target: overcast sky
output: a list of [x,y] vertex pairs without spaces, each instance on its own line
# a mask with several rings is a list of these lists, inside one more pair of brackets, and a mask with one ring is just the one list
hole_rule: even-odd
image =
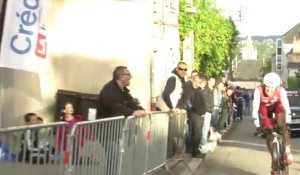
[[217,0],[221,3],[224,4],[224,8],[229,9],[229,10],[233,17],[233,19],[237,19],[238,10],[242,9],[242,22],[235,21],[242,36],[249,35],[259,35],[263,36],[270,35],[284,35],[287,31],[300,22],[300,0]]

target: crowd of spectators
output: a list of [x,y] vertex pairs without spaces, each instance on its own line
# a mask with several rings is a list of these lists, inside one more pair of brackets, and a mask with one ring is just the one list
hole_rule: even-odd
[[[161,93],[157,98],[156,109],[161,111],[176,110],[186,110],[188,127],[185,141],[187,153],[191,153],[193,157],[201,157],[212,149],[211,141],[220,140],[223,134],[230,128],[234,121],[239,120],[243,120],[244,116],[250,115],[251,107],[251,97],[247,89],[236,87],[230,87],[227,83],[213,77],[206,77],[202,75],[195,70],[191,71],[191,76],[185,81],[187,74],[187,64],[183,62],[179,62],[172,72],[170,76],[166,81],[162,89]],[[99,96],[97,119],[118,116],[130,116],[141,117],[146,116],[147,112],[140,104],[138,99],[133,97],[128,89],[132,75],[126,66],[117,66],[112,73],[112,80],[106,83],[100,91]],[[49,142],[38,138],[38,130],[26,130],[22,137],[21,148],[18,157],[19,161],[29,162],[30,154],[36,154],[53,155],[53,159],[62,159],[64,151],[66,150],[67,138],[67,130],[61,128],[57,130],[55,144],[54,148],[49,148]],[[75,123],[83,121],[83,116],[74,114],[73,104],[69,101],[64,105],[59,120],[67,122],[71,129]],[[24,116],[25,125],[43,124],[43,119],[34,113],[27,113]],[[43,163],[42,161],[49,161],[49,156],[42,160],[37,157],[31,161],[35,163]],[[41,145],[43,141],[43,150]],[[43,154],[46,150],[47,154]]]

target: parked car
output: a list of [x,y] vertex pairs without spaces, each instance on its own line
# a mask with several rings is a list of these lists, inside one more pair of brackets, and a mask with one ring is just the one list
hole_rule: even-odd
[[291,133],[293,134],[300,133],[300,90],[287,90],[287,93],[290,105],[291,111],[291,115],[292,119],[290,125],[291,129]]

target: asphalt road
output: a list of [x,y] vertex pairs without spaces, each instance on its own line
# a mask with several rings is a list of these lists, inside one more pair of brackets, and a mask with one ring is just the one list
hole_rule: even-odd
[[[208,154],[201,164],[194,173],[194,175],[266,175],[270,174],[271,158],[266,146],[265,145],[265,139],[259,137],[255,137],[253,134],[255,129],[251,119],[248,117],[241,121],[237,121],[234,125],[230,130],[224,137],[222,141],[218,143],[218,145],[214,152]],[[294,156],[294,163],[289,167],[290,175],[300,175],[300,137],[292,137],[292,152]]]

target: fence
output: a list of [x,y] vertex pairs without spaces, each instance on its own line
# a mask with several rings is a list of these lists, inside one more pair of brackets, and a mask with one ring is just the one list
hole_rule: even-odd
[[[55,133],[59,130],[68,130],[68,124],[64,122],[58,122],[56,123],[44,124],[6,128],[0,129],[0,142],[1,140],[0,148],[1,152],[0,157],[0,171],[2,175],[24,175],[28,174],[33,175],[40,175],[41,172],[45,175],[63,174],[65,171],[65,167],[64,162],[56,158],[59,154],[54,148],[57,146],[55,141],[56,139]],[[62,138],[63,139],[61,143],[64,146],[66,139]]]
[[[169,114],[169,123],[170,123],[169,127],[168,146],[167,161],[178,161],[172,166],[176,166],[178,163],[183,162],[187,169],[191,171],[192,171],[189,166],[184,160],[183,153],[184,155],[185,147],[185,137],[188,129],[187,120],[187,115],[186,111],[180,110],[182,111],[170,111]],[[171,167],[166,167],[167,170],[171,169],[169,168]]]
[[[1,149],[6,145],[11,149],[8,154],[8,159],[0,161],[0,170],[2,175],[18,174],[69,175],[138,175],[147,174],[160,168],[165,167],[168,159],[167,152],[170,147],[170,139],[173,147],[175,145],[176,155],[182,155],[184,148],[184,138],[186,117],[186,113],[179,113],[153,112],[144,117],[132,117],[124,118],[123,116],[77,123],[69,130],[67,123],[63,122],[52,123],[47,125],[24,126],[0,130],[0,140],[2,140]],[[23,159],[19,162],[20,156],[15,154],[21,151],[15,149],[16,145],[22,145],[23,150],[26,150],[29,146],[16,141],[15,144],[10,144],[12,137],[14,140],[21,140],[20,135],[29,131],[32,133],[36,132],[40,135],[45,135],[36,141],[39,143],[43,142],[43,138],[48,141],[49,145],[58,147],[55,141],[58,137],[53,134],[61,131],[62,129],[69,133],[67,138],[62,139],[67,143],[63,154],[57,150],[41,152],[42,148],[38,152],[30,151],[31,154],[37,153],[43,159],[30,158],[29,161]],[[63,147],[64,143],[60,143],[60,147]],[[19,135],[17,139],[15,135]],[[55,155],[63,155],[62,157]]]

